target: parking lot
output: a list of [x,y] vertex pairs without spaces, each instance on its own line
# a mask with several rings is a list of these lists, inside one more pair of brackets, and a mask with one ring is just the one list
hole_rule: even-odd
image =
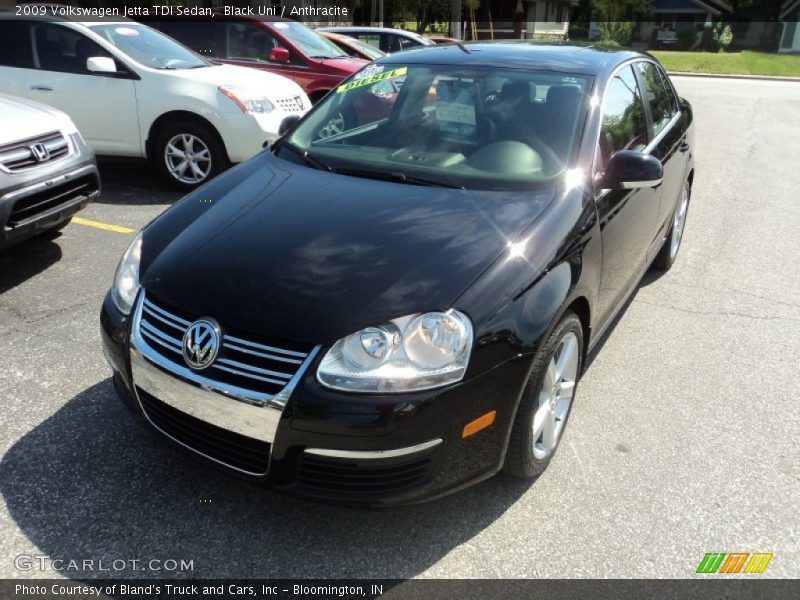
[[585,373],[564,441],[549,470],[533,484],[502,475],[434,503],[400,509],[365,511],[305,502],[264,490],[209,468],[163,444],[137,422],[115,396],[100,347],[98,314],[119,258],[137,230],[179,198],[139,162],[102,161],[103,196],[57,237],[30,240],[0,254],[0,493],[0,578],[55,577],[53,570],[22,571],[14,565],[16,556],[38,554],[66,560],[193,560],[193,571],[61,572],[65,576],[190,577],[690,577],[706,551],[775,553],[763,577],[800,577],[800,409],[800,83],[676,77],[677,90],[693,103],[697,125],[696,174],[684,246],[673,270],[662,276],[648,275]]

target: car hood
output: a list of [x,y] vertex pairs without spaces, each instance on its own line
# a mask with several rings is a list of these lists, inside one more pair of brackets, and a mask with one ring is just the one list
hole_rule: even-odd
[[298,165],[265,153],[223,174],[166,212],[144,231],[140,282],[149,294],[196,317],[210,316],[227,326],[254,334],[314,344],[328,344],[363,327],[415,312],[449,308],[459,295],[493,262],[515,236],[543,211],[553,198],[554,190],[515,192],[477,192],[395,183],[338,175]]
[[370,62],[362,58],[346,57],[348,58],[342,57],[340,58],[318,59],[311,59],[315,62],[322,64],[328,69],[335,70],[347,75],[354,74]]
[[57,130],[68,132],[75,130],[75,126],[66,114],[56,109],[43,104],[4,94],[0,94],[0,116],[2,116],[2,126],[0,126],[0,146],[21,140]]
[[305,95],[300,86],[290,79],[267,71],[224,64],[216,64],[212,66],[194,69],[166,70],[162,72],[174,77],[192,81],[210,84],[217,86],[226,85],[236,86],[263,91],[268,98],[292,97],[300,94]]

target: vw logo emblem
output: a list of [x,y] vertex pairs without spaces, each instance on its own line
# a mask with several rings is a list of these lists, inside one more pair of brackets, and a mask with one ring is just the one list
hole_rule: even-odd
[[191,324],[183,337],[183,354],[185,362],[193,369],[200,370],[208,367],[213,363],[217,356],[221,342],[221,334],[219,325],[211,319],[201,319]]

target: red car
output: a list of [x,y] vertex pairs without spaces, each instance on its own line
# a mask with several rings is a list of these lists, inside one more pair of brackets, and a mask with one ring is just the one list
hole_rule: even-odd
[[243,17],[227,18],[217,13],[214,19],[200,21],[181,19],[147,21],[148,25],[161,31],[204,56],[226,63],[266,70],[289,78],[299,83],[314,104],[344,79],[363,67],[368,61],[349,56],[331,42],[301,23],[277,17],[261,19]]

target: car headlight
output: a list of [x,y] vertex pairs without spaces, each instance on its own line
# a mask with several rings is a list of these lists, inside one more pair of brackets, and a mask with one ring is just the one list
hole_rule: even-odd
[[270,113],[275,107],[264,94],[248,89],[236,86],[231,86],[225,85],[218,88],[221,93],[232,100],[244,113]]
[[431,312],[401,317],[379,326],[365,328],[336,342],[324,356],[317,370],[317,379],[323,386],[342,391],[369,393],[394,393],[416,391],[438,387],[460,381],[466,370],[473,342],[473,329],[470,319],[459,311],[452,309],[444,312]]
[[133,241],[124,254],[118,266],[115,274],[111,292],[112,299],[117,308],[125,315],[129,314],[140,287],[139,282],[139,267],[141,256],[142,234],[141,231]]

